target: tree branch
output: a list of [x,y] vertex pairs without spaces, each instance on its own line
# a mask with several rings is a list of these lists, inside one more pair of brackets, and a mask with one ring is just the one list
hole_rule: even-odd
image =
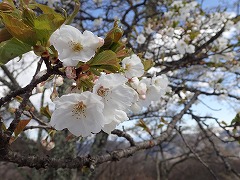
[[8,150],[6,154],[0,154],[0,159],[16,163],[20,166],[26,166],[38,168],[45,168],[49,167],[56,168],[81,168],[84,166],[90,167],[110,161],[115,161],[125,157],[129,157],[130,156],[139,150],[148,149],[160,144],[166,140],[171,134],[176,124],[182,117],[185,113],[197,99],[200,92],[196,92],[190,101],[184,107],[179,114],[175,115],[165,131],[157,138],[152,140],[148,140],[138,143],[133,146],[123,149],[113,151],[107,154],[99,156],[90,156],[71,158],[64,158],[58,159],[46,157],[32,156],[25,156],[15,152]]

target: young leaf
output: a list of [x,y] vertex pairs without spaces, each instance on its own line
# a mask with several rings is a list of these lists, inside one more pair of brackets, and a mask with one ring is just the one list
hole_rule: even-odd
[[162,128],[164,125],[165,124],[160,124],[159,123],[158,128]]
[[89,71],[98,76],[102,75],[101,74],[98,70],[99,69],[95,67],[91,67]]
[[7,129],[4,123],[2,123],[2,125],[1,129],[5,132]]
[[49,22],[53,23],[49,25],[51,25],[57,29],[65,22],[66,18],[67,17],[65,17],[59,13],[58,13],[51,8],[45,5],[39,4],[32,4],[28,6],[32,9],[40,8],[41,9],[43,13],[44,14],[41,14],[46,16],[43,18],[42,18],[40,14],[39,19],[46,19],[45,18],[45,17],[49,17],[48,22]]
[[53,9],[46,5],[40,4],[34,3],[36,4],[29,4],[29,6],[28,7],[32,9],[38,9],[36,8],[42,9],[40,10],[44,13],[42,14],[60,14],[58,13]]
[[142,62],[144,66],[144,71],[147,71],[154,66],[154,62],[151,60],[146,60],[142,61]]
[[56,30],[63,24],[65,20],[62,16],[60,17],[53,14],[43,14],[39,16],[34,20],[34,29],[36,33],[38,41],[40,41],[42,45],[46,45],[52,33]]
[[6,28],[4,28],[0,30],[0,42],[2,42],[8,40],[12,38],[12,35],[8,32]]
[[31,9],[24,7],[23,6],[23,10],[22,14],[17,16],[13,13],[8,13],[0,12],[0,15],[8,32],[14,37],[27,44],[32,45],[36,45],[37,41],[41,43],[41,45],[46,46],[49,39],[52,33],[57,29],[64,23],[65,19],[62,15],[56,12],[52,9],[47,6],[38,4],[30,5],[30,7],[34,8],[40,8],[43,12],[44,13],[38,16]]
[[101,50],[108,49],[109,49],[109,48],[114,42],[116,43],[120,40],[123,35],[123,30],[118,26],[118,22],[116,21],[115,20],[114,26],[108,33],[106,36],[106,38],[104,40],[104,44],[101,48]]
[[106,38],[106,40],[110,39],[114,42],[118,42],[123,35],[123,30],[120,28],[119,28],[117,23],[115,22],[114,28],[111,30],[110,31],[107,35]]
[[119,63],[119,61],[116,55],[116,53],[114,53],[114,52],[110,50],[105,50],[107,51],[104,51],[98,54],[88,63],[90,66],[101,65],[110,65],[117,66]]
[[168,123],[162,116],[160,120],[163,124],[168,124]]
[[231,121],[231,125],[236,124],[238,125],[240,122],[240,113],[237,113],[233,120]]
[[49,109],[49,108],[48,104],[47,106],[43,107],[40,108],[40,113],[45,116],[49,119],[51,119],[51,113]]
[[224,121],[221,122],[221,123],[226,126],[228,126],[228,124]]
[[24,8],[23,11],[22,16],[23,22],[31,27],[34,27],[34,20],[36,17],[36,15],[34,11],[28,8]]
[[26,120],[20,120],[15,130],[14,131],[15,137],[17,137],[23,130],[30,121],[32,119],[28,119]]
[[36,34],[34,30],[29,26],[22,21],[21,19],[17,19],[17,18],[10,15],[11,14],[4,13],[0,13],[0,17],[1,16],[5,26],[9,33],[14,37],[25,43],[29,44],[30,45],[35,45],[37,41]]
[[94,66],[95,68],[99,70],[103,70],[108,73],[115,73],[119,71],[120,67],[120,65],[116,66],[110,65],[102,65],[98,66]]
[[12,4],[8,2],[3,2],[1,3],[0,4],[0,11],[8,12],[12,12],[14,9],[14,4]]
[[53,32],[59,28],[65,21],[66,18],[64,17],[60,14],[56,12],[51,8],[45,5],[39,4],[31,4],[30,3],[29,8],[34,9],[40,8],[39,9],[44,13],[34,18],[33,21],[34,26],[33,28],[36,33],[37,39],[43,46],[47,45],[48,40]]
[[151,135],[152,135],[150,129],[149,128],[143,120],[144,119],[140,119],[139,122],[140,123],[135,124],[138,126],[143,128],[143,130],[144,130],[150,134]]
[[21,55],[27,52],[31,51],[31,46],[20,41],[15,38],[13,38],[11,39],[0,43],[0,65],[5,64],[12,59]]

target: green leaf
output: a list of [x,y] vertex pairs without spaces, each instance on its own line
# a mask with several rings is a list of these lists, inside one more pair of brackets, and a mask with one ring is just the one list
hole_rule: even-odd
[[20,41],[15,38],[13,38],[11,39],[0,43],[0,65],[5,64],[12,59],[30,51],[31,51],[31,46]]
[[2,125],[1,129],[5,132],[7,129],[4,123],[2,123]]
[[45,5],[39,4],[32,4],[28,6],[32,9],[36,9],[39,8],[43,13],[35,18],[34,21],[34,29],[36,33],[37,37],[37,40],[44,46],[46,46],[49,39],[52,33],[58,29],[65,21],[66,18],[60,14],[54,11],[55,10]]
[[178,26],[179,22],[177,21],[173,21],[173,23],[172,27],[175,28]]
[[221,122],[221,123],[226,126],[227,126],[227,123],[224,121]]
[[119,60],[114,52],[110,50],[105,50],[107,51],[104,51],[98,54],[88,63],[90,66],[101,65],[108,65],[117,66],[119,64]]
[[139,122],[140,123],[135,124],[138,126],[143,128],[143,130],[144,130],[150,134],[151,135],[152,135],[151,132],[150,128],[149,128],[143,120],[144,119],[140,119]]
[[1,3],[0,4],[0,11],[8,12],[12,12],[15,8],[15,7],[12,1],[8,2],[6,1]]
[[93,88],[93,84],[94,86],[93,82],[87,79],[81,81],[81,85],[88,89],[89,89]]
[[98,73],[94,70],[103,70],[107,72],[114,72],[112,73],[119,71],[120,67],[119,63],[120,61],[117,57],[116,53],[110,50],[106,50],[96,55],[93,59],[86,63],[90,65],[90,70],[95,74],[97,74]]
[[91,67],[89,71],[98,76],[102,75],[101,74],[96,67]]
[[12,38],[12,35],[8,32],[6,28],[4,28],[0,30],[0,42],[2,42],[8,40]]
[[53,9],[46,5],[36,3],[34,4],[29,4],[29,8],[34,9],[38,9],[36,8],[42,9],[40,10],[44,13],[42,14],[60,14],[58,13]]
[[158,128],[162,128],[164,125],[165,124],[160,124],[159,123]]
[[237,132],[237,128],[235,126],[232,131],[233,134],[235,135]]
[[24,8],[23,11],[22,16],[23,22],[33,28],[34,26],[34,20],[36,17],[36,15],[34,11],[28,8]]
[[34,20],[34,29],[36,33],[38,41],[40,41],[43,46],[46,45],[52,33],[55,31],[64,23],[65,19],[63,17],[59,18],[58,18],[53,14],[43,14],[39,16]]
[[191,33],[189,35],[190,39],[193,40],[201,33],[197,31],[191,31]]
[[118,54],[119,52],[124,50],[126,54],[127,53],[129,52],[129,50],[125,49],[125,45],[123,43],[119,42],[113,42],[109,48],[109,49]]
[[165,124],[169,124],[168,123],[162,116],[160,120],[160,121]]
[[104,45],[100,48],[104,50],[105,49],[109,49],[109,48],[114,42],[116,43],[120,40],[123,35],[123,30],[118,26],[118,22],[116,21],[115,20],[114,26],[108,33],[106,36],[106,38],[104,40]]
[[74,0],[75,2],[74,8],[73,12],[69,15],[65,23],[66,24],[68,25],[72,23],[73,19],[75,18],[78,13],[80,9],[80,4],[79,0]]
[[240,123],[240,113],[237,113],[235,117],[231,122],[231,126],[232,125],[236,123]]
[[109,38],[114,42],[118,42],[123,35],[123,30],[117,26],[118,27],[114,27],[107,35],[107,38]]
[[25,43],[32,45],[35,45],[37,41],[36,36],[36,35],[35,31],[31,27],[24,23],[21,19],[17,19],[17,18],[12,16],[9,14],[4,13],[0,13],[0,15],[2,18],[5,26],[9,33],[14,37]]
[[51,113],[49,109],[49,108],[48,104],[47,106],[43,107],[40,108],[40,113],[45,116],[49,119],[51,119]]
[[106,65],[102,65],[100,66],[95,66],[96,69],[103,70],[108,73],[115,73],[119,71],[120,67],[120,65],[118,66]]
[[15,7],[13,0],[3,0],[3,3],[7,3],[10,4],[10,5]]
[[47,6],[38,4],[33,4],[35,5],[30,5],[31,8],[39,8],[42,10],[43,14],[37,16],[34,11],[28,8],[24,7],[23,10],[22,14],[19,16],[16,12],[12,13],[8,13],[0,12],[0,16],[1,16],[5,26],[10,34],[14,37],[27,44],[34,46],[38,42],[40,42],[42,46],[47,46],[47,43],[52,33],[56,30],[64,23],[65,19],[62,15],[54,11],[54,10]]
[[142,61],[144,67],[144,71],[147,71],[154,66],[154,62],[151,60],[146,60]]

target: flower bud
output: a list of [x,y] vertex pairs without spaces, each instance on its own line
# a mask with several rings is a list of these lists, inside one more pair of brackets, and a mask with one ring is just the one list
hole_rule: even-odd
[[136,77],[134,77],[130,79],[129,82],[131,86],[135,89],[137,89],[137,87],[139,83],[139,79]]
[[56,82],[56,86],[61,86],[63,83],[63,77],[62,76],[58,76],[57,78],[56,76],[55,84]]
[[41,140],[41,143],[44,148],[48,151],[49,151],[55,147],[55,143],[52,141],[48,142],[46,141],[48,140],[45,139]]
[[146,95],[147,87],[148,86],[144,83],[139,83],[138,87],[137,88],[137,92],[141,95]]
[[75,79],[77,76],[76,75],[76,71],[74,67],[67,66],[69,67],[66,67],[65,71],[67,78],[71,79]]

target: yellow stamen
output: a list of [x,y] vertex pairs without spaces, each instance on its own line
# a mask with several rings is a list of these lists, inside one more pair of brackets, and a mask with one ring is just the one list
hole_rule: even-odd
[[126,63],[125,68],[128,72],[129,69],[131,69],[131,64],[127,64]]
[[108,94],[109,88],[105,88],[102,86],[97,90],[97,94],[102,97],[105,96],[106,96],[107,92]]
[[84,115],[82,116],[86,117],[85,113],[86,105],[82,102],[84,101],[80,101],[76,104],[75,104],[72,111],[73,115],[76,115],[78,120],[80,118],[77,116]]
[[84,47],[80,44],[82,43],[78,43],[71,41],[70,44],[71,47],[74,52],[80,52],[83,48]]

